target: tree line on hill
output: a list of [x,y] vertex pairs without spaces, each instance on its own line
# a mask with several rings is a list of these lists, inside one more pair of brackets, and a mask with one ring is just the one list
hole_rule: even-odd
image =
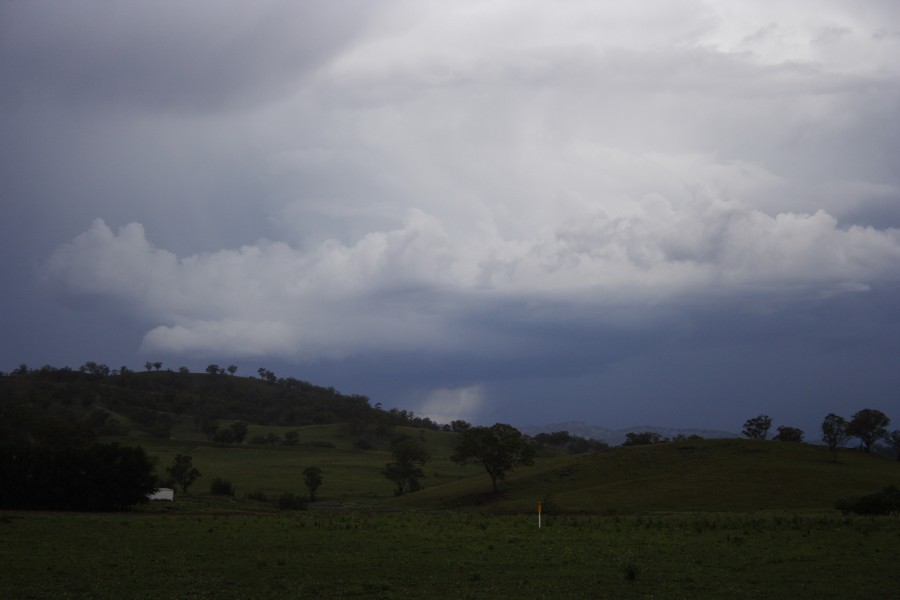
[[[849,421],[834,413],[826,414],[821,426],[822,440],[831,452],[833,460],[837,461],[837,452],[855,437],[859,440],[861,450],[868,454],[881,450],[893,451],[897,460],[900,461],[900,430],[888,431],[890,419],[885,413],[876,409],[865,408],[854,413]],[[766,440],[773,421],[768,415],[761,414],[745,421],[742,434],[750,439]],[[791,442],[803,442],[804,433],[801,429],[792,427],[779,426],[773,440]],[[879,442],[884,442],[887,446],[879,446]]]
[[[855,438],[859,439],[859,449],[866,453],[892,454],[900,462],[900,430],[888,431],[890,418],[879,410],[866,408],[854,413],[849,420],[833,413],[826,415],[821,426],[822,440],[832,454],[833,460],[837,461],[837,452]],[[623,446],[646,445],[703,438],[697,435],[686,436],[682,435],[669,438],[653,431],[627,432]],[[758,440],[770,439],[769,435],[772,425],[772,418],[764,413],[745,420],[741,434],[749,439]],[[805,432],[799,428],[788,426],[778,426],[771,440],[785,442],[804,442]]]
[[[0,373],[0,397],[8,403],[27,403],[44,409],[87,414],[90,427],[99,435],[123,435],[132,427],[158,437],[169,438],[173,424],[173,415],[194,415],[198,428],[223,443],[239,443],[240,430],[220,431],[219,421],[240,421],[269,426],[300,426],[335,423],[356,422],[387,429],[398,425],[437,430],[443,427],[429,418],[396,408],[384,409],[379,403],[372,406],[366,396],[343,394],[332,387],[322,387],[292,377],[278,378],[269,369],[259,368],[259,377],[234,377],[237,367],[232,365],[224,369],[211,364],[204,373],[193,373],[184,367],[175,370],[162,370],[162,362],[148,363],[145,373],[124,367],[112,369],[102,363],[88,362],[76,369],[47,366],[32,370],[23,364],[9,373]],[[127,424],[114,415],[125,417]]]

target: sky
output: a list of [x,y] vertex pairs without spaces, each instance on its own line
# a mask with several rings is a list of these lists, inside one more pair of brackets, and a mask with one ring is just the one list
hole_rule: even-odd
[[208,364],[237,365],[239,375],[253,375],[261,367],[445,422],[535,424],[577,421],[612,428],[652,425],[740,431],[744,420],[763,413],[816,439],[824,415],[876,408],[900,422],[900,63],[900,5],[892,0],[698,1],[381,0],[133,2],[0,2],[0,331],[0,367],[78,366],[90,360],[139,370],[147,360],[202,371]]

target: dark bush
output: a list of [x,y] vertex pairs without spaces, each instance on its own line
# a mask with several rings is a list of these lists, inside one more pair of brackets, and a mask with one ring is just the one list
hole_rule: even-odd
[[883,488],[882,492],[866,495],[860,497],[838,501],[835,506],[839,510],[844,514],[853,513],[861,515],[887,515],[900,512],[900,489],[893,485]]
[[220,478],[216,478],[212,480],[210,487],[210,493],[214,495],[233,496],[235,495],[234,487],[230,481]]
[[256,491],[248,493],[245,497],[248,499],[257,501],[262,502],[269,502],[269,496],[263,492]]
[[353,441],[353,446],[355,449],[364,450],[371,450],[376,449],[372,442],[364,438],[360,438]]
[[293,493],[285,492],[278,499],[278,508],[282,510],[305,510],[307,507],[307,500],[305,497],[294,494]]

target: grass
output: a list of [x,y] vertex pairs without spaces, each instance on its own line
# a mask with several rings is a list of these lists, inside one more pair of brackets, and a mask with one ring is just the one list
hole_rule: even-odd
[[[349,506],[377,503],[393,499],[393,484],[381,475],[381,471],[392,458],[389,448],[390,437],[373,436],[374,450],[354,449],[353,442],[358,436],[351,435],[343,425],[322,425],[296,428],[275,428],[251,427],[249,437],[272,432],[282,435],[285,430],[298,431],[299,439],[297,446],[271,445],[242,445],[230,446],[211,444],[195,435],[183,435],[171,440],[155,438],[116,438],[123,444],[141,444],[156,464],[157,474],[165,478],[165,469],[173,463],[176,453],[191,455],[193,464],[202,474],[189,491],[193,494],[207,491],[213,478],[220,477],[228,480],[235,486],[238,499],[251,492],[262,492],[272,497],[286,491],[301,494],[306,493],[302,473],[306,467],[317,466],[323,470],[323,483],[318,492],[320,502]],[[392,435],[406,435],[423,440],[434,459],[426,465],[427,477],[423,482],[428,488],[472,476],[474,469],[461,467],[449,460],[454,439],[453,434],[397,427]]]
[[[496,513],[521,513],[533,511],[538,501],[552,499],[553,512],[619,514],[658,512],[789,510],[830,510],[838,500],[880,490],[883,486],[900,482],[900,462],[847,450],[841,451],[835,464],[825,447],[816,445],[734,439],[686,441],[646,446],[621,447],[586,455],[539,458],[534,466],[512,470],[496,496],[490,494],[490,480],[478,465],[462,467],[449,460],[456,435],[448,432],[395,428],[393,435],[407,435],[424,441],[433,459],[426,465],[425,490],[398,498],[393,497],[393,486],[380,472],[391,459],[388,436],[370,436],[375,449],[362,451],[354,447],[355,436],[343,425],[298,427],[299,445],[217,445],[187,434],[177,439],[141,438],[120,438],[121,443],[141,443],[156,464],[157,473],[163,476],[177,453],[188,454],[202,474],[190,492],[205,493],[216,476],[232,481],[238,500],[251,492],[261,492],[271,497],[287,492],[305,494],[302,472],[309,465],[322,468],[324,481],[318,493],[321,503],[352,508],[380,507],[433,510],[468,508]],[[251,435],[284,434],[281,428],[251,427]]]
[[133,514],[87,515],[35,513],[0,514],[0,598],[248,598],[271,597],[327,598],[746,598],[783,597],[811,598],[896,597],[900,594],[900,574],[894,562],[900,543],[900,520],[783,513],[677,515],[629,517],[572,516],[548,518],[540,531],[532,515],[493,516],[469,512],[428,513],[305,512],[275,515],[186,515]]
[[[427,464],[426,490],[396,498],[380,471],[390,459],[389,438],[373,436],[374,450],[358,450],[347,427],[331,425],[298,428],[298,446],[223,446],[208,443],[185,421],[174,428],[175,439],[120,438],[121,443],[142,443],[162,475],[177,453],[190,454],[202,475],[187,496],[179,494],[175,503],[156,503],[125,514],[0,513],[0,598],[248,598],[271,597],[328,598],[761,598],[777,596],[805,598],[900,597],[900,573],[894,565],[900,545],[900,518],[843,517],[832,507],[837,499],[873,492],[900,479],[898,462],[844,450],[835,465],[825,447],[750,440],[705,440],[613,449],[589,455],[548,457],[510,473],[498,495],[491,495],[489,478],[476,466],[463,468],[449,461],[455,434],[399,428],[393,432],[423,439],[434,459]],[[322,467],[324,480],[317,502],[306,512],[280,513],[271,504],[243,498],[249,492],[261,491],[274,499],[283,492],[305,493],[301,471],[308,466]],[[205,494],[215,477],[229,479],[238,490],[235,499]],[[544,500],[544,528],[537,529],[536,501]],[[287,429],[251,427],[251,436]]]
[[883,486],[900,481],[900,462],[847,450],[839,454],[839,463],[833,463],[827,449],[821,446],[780,442],[724,439],[682,442],[611,449],[590,455],[560,457],[539,461],[534,467],[518,469],[510,474],[499,497],[487,497],[482,493],[490,487],[485,475],[432,488],[400,500],[403,506],[436,509],[480,502],[483,510],[500,513],[532,511],[537,501],[551,497],[559,512],[626,514],[654,512],[787,510],[828,510],[839,499],[880,490]]

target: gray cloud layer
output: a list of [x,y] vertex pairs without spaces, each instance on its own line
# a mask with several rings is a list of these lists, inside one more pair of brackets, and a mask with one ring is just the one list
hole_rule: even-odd
[[[876,323],[898,317],[889,308],[900,278],[900,126],[896,117],[900,99],[900,9],[890,2],[721,2],[661,1],[628,6],[589,2],[396,2],[155,4],[147,7],[5,3],[0,9],[1,190],[11,218],[3,227],[4,249],[25,257],[58,305],[90,314],[95,305],[141,332],[133,344],[141,356],[246,358],[300,364],[423,407],[429,414],[511,419],[558,385],[569,390],[572,415],[627,426],[640,415],[664,414],[665,402],[689,397],[697,415],[757,367],[781,383],[782,395],[761,384],[741,386],[817,412],[796,377],[820,364],[836,372],[829,344],[899,353]],[[802,350],[811,357],[794,373],[768,361]],[[862,352],[842,351],[845,377],[859,377]],[[675,384],[633,382],[624,374],[650,371]],[[14,314],[29,302],[24,291],[6,312]],[[732,410],[751,410],[739,393]],[[879,370],[875,379],[887,385],[894,376]],[[854,316],[832,324],[834,311]],[[377,373],[395,372],[392,384]]]

